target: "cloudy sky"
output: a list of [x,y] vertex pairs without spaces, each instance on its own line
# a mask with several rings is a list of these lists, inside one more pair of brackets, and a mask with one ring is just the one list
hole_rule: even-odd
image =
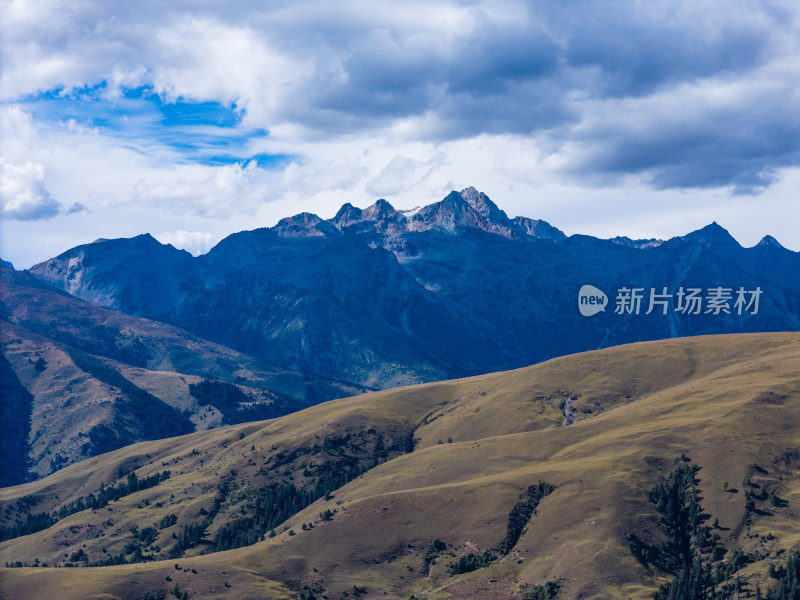
[[94,238],[150,234],[198,254],[232,231],[274,225],[279,218],[307,210],[330,218],[345,201],[364,207],[383,196],[399,209],[428,204],[472,184],[510,214],[545,219],[570,234],[668,238],[717,221],[746,246],[770,233],[792,250],[800,250],[800,10],[797,1],[756,1],[418,2],[226,2],[208,1],[0,0],[0,256],[24,268]]

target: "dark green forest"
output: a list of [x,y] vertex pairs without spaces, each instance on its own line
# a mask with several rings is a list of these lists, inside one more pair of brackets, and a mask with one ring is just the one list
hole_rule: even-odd
[[222,381],[205,379],[198,383],[189,385],[190,394],[197,399],[201,406],[211,405],[220,411],[223,416],[222,422],[227,425],[276,418],[298,410],[300,406],[286,398],[271,399],[269,403],[264,402],[253,404],[251,399],[235,385]]
[[[100,488],[86,496],[82,496],[51,514],[43,512],[28,515],[24,521],[20,520],[15,525],[8,527],[0,527],[0,542],[44,530],[68,516],[84,510],[94,510],[105,507],[111,502],[136,492],[154,487],[170,478],[170,471],[164,471],[161,473],[142,478],[138,478],[134,472],[128,473],[125,481],[112,485],[101,484]],[[23,497],[20,501],[24,506],[27,497]]]
[[[101,424],[94,427],[89,433],[89,455],[93,456],[114,450],[138,441],[160,439],[182,435],[194,431],[194,426],[189,419],[188,414],[172,407],[153,395],[135,385],[115,370],[96,358],[83,352],[72,350],[69,354],[76,366],[97,379],[120,390],[122,396],[115,404],[115,414],[113,427]],[[131,422],[135,424],[134,431],[125,426]]]
[[[689,459],[682,458],[681,463],[650,491],[649,498],[659,512],[658,522],[666,539],[657,545],[646,543],[631,531],[627,536],[632,554],[645,566],[653,566],[674,576],[654,594],[654,600],[729,600],[741,598],[755,598],[759,600],[800,600],[800,555],[795,551],[788,559],[786,565],[770,569],[771,575],[779,584],[763,593],[759,586],[748,585],[739,575],[739,571],[754,559],[737,547],[729,553],[718,544],[719,536],[713,531],[719,525],[715,522],[714,527],[706,525],[711,516],[703,511],[697,488],[698,481],[696,476],[701,467],[689,463]],[[752,490],[747,490],[747,510],[754,513],[758,510],[752,497]],[[762,501],[774,497],[773,505],[778,506],[783,500],[764,492]]]

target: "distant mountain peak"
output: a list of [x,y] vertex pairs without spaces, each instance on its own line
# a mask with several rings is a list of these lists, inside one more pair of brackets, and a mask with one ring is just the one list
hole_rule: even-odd
[[555,241],[562,241],[567,237],[562,231],[543,220],[524,217],[516,217],[512,220],[485,194],[471,186],[461,190],[460,195],[487,223],[482,229],[511,238],[524,236]]
[[399,213],[386,199],[379,199],[371,206],[363,210],[361,214],[363,220],[376,221],[382,221],[388,218],[396,217]]
[[730,236],[729,232],[715,221],[711,221],[713,222],[698,231],[704,232],[715,235],[719,235]]
[[317,237],[322,237],[338,233],[336,228],[330,223],[322,219],[313,213],[304,212],[293,216],[282,219],[271,229],[280,236],[286,238]]
[[475,188],[470,186],[460,192],[460,196],[479,214],[486,219],[498,225],[509,226],[509,220],[505,212],[500,209],[489,197],[482,192],[477,191]]
[[386,199],[380,199],[368,208],[360,209],[349,203],[343,205],[329,223],[339,230],[355,226],[362,232],[373,230],[382,234],[394,234],[406,231],[418,232],[432,230],[437,230],[453,234],[468,229],[478,229],[508,238],[530,237],[560,241],[567,238],[565,234],[545,221],[518,217],[512,220],[485,194],[470,186],[458,192],[453,190],[438,202],[407,210],[397,210]]
[[331,220],[332,224],[338,228],[343,228],[362,221],[362,210],[348,202],[343,205]]
[[372,205],[362,210],[346,202],[329,223],[339,230],[353,226],[359,226],[359,230],[372,229],[384,232],[389,230],[404,229],[406,218],[402,212],[396,210],[386,199],[379,199]]
[[710,246],[733,247],[741,248],[740,244],[735,240],[727,230],[714,221],[710,224],[700,229],[681,237],[681,239],[695,242],[699,241],[704,242]]
[[[149,233],[143,233],[128,239],[130,239],[134,244],[151,245],[165,246],[168,244],[163,244],[154,237]],[[119,238],[123,240],[127,238],[125,238]]]
[[777,239],[770,235],[765,235],[759,242],[756,246],[759,247],[770,247],[779,248],[783,249],[784,247],[779,243]]
[[433,204],[440,204],[460,206],[463,204],[469,204],[466,200],[460,193],[455,191],[451,191],[438,203]]
[[452,233],[467,227],[486,229],[486,221],[457,191],[452,191],[441,201],[425,206],[410,218],[408,228],[413,231],[423,231],[431,229],[436,229]]
[[539,219],[533,219],[526,217],[515,217],[512,222],[515,228],[528,236],[542,239],[546,239],[558,242],[567,239],[566,234],[546,221]]

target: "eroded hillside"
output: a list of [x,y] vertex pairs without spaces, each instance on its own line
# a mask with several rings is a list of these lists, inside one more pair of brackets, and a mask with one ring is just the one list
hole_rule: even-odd
[[[41,477],[84,458],[139,441],[167,437],[218,426],[284,414],[327,399],[360,393],[361,388],[283,369],[197,337],[181,329],[94,306],[35,280],[29,275],[0,266],[0,353],[3,357],[3,397],[14,403],[14,411],[3,405],[9,415],[25,404],[30,419],[17,419],[9,429],[20,432],[20,439],[4,455],[4,461],[14,461],[17,484],[29,469],[31,477]],[[223,382],[239,391],[233,402],[221,403],[219,395],[192,388],[204,381]]]

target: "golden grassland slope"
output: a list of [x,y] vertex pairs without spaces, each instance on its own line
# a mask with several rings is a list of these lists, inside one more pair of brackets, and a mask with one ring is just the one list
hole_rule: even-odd
[[[75,513],[46,530],[0,544],[0,563],[40,559],[52,567],[3,569],[1,589],[3,598],[115,598],[131,600],[178,585],[194,598],[281,598],[308,587],[318,597],[410,598],[522,598],[526,587],[556,580],[561,584],[560,598],[648,598],[666,575],[635,560],[626,537],[629,531],[656,544],[663,538],[648,492],[684,455],[702,468],[698,474],[703,509],[719,521],[720,544],[729,551],[740,546],[753,560],[739,573],[748,583],[767,585],[766,568],[785,551],[800,547],[800,333],[776,333],[700,337],[641,343],[565,357],[515,371],[385,391],[327,403],[279,419],[201,432],[175,439],[146,442],[78,463],[38,482],[0,490],[3,520],[16,518],[20,497],[34,497],[37,510],[52,510],[117,478],[121,468],[137,468],[140,477],[169,468],[173,476],[158,486],[127,496],[99,510]],[[200,547],[179,559],[109,567],[51,568],[80,546],[94,561],[126,544],[131,526],[152,525],[168,514],[178,515],[177,529],[210,509],[221,482],[234,488],[206,533],[209,538],[235,520],[248,491],[278,480],[305,484],[311,456],[333,470],[345,459],[362,465],[376,450],[375,436],[364,432],[377,431],[391,448],[411,434],[416,443],[412,453],[396,452],[331,495],[316,501],[278,527],[276,536],[243,548],[201,555]],[[514,547],[489,566],[454,576],[448,566],[463,554],[497,550],[506,536],[510,511],[539,479],[556,486],[543,500]],[[756,511],[745,509],[745,479],[784,498],[785,505]],[[352,443],[338,453],[308,454],[309,447],[349,435]],[[161,531],[157,543],[167,548],[173,529]],[[434,553],[433,539],[443,540],[448,549]]]

